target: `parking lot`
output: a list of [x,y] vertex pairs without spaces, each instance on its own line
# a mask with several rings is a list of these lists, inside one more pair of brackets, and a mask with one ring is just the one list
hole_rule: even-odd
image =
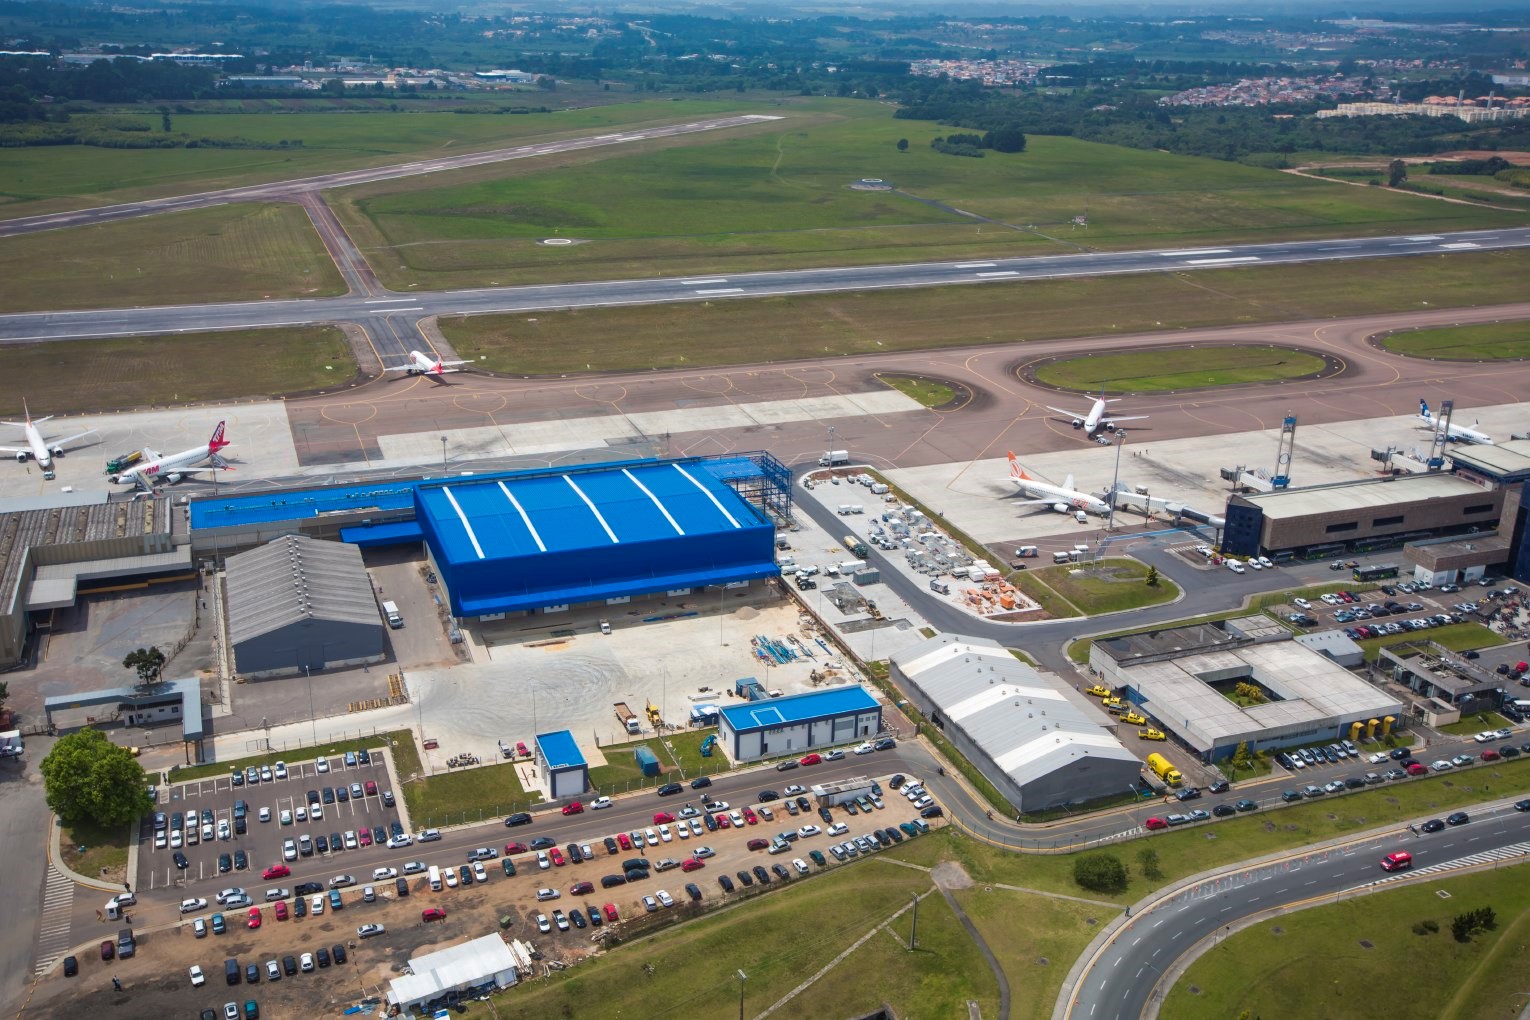
[[[325,858],[349,858],[356,852],[329,847],[338,833],[343,847],[347,831],[357,833],[357,850],[368,853],[360,844],[361,829],[387,828],[400,817],[396,808],[385,807],[383,793],[392,793],[393,785],[382,755],[372,755],[368,764],[347,765],[344,758],[328,759],[329,771],[320,773],[315,759],[286,763],[287,779],[277,779],[273,770],[270,780],[234,786],[229,775],[174,785],[158,807],[167,816],[165,828],[156,832],[153,819],[146,820],[140,834],[139,885],[145,891],[180,886],[188,896],[206,896],[210,886],[258,883],[264,868],[285,862],[293,876],[266,885],[286,885],[305,880],[319,880],[333,873],[340,862]],[[283,843],[289,839],[300,845],[306,835],[314,850],[284,862]],[[234,803],[241,800],[246,804],[245,832],[239,833]],[[309,791],[316,793],[321,810],[302,822],[297,813],[310,814]],[[187,867],[179,868],[173,858],[177,851],[185,856]],[[183,814],[185,824],[179,829],[173,824],[175,814]],[[228,855],[229,871],[220,870],[221,856]],[[320,854],[316,847],[321,836],[329,849]],[[367,795],[368,782],[376,786],[376,795]],[[352,784],[361,789],[362,796],[352,796]],[[245,868],[236,867],[242,852]]]
[[[809,796],[806,790],[788,794],[786,784],[757,791],[749,804],[732,803],[709,812],[720,828],[680,837],[678,817],[688,805],[697,813],[685,820],[703,819],[701,790],[668,797],[642,794],[641,805],[677,821],[657,821],[619,834],[602,824],[602,811],[590,808],[571,818],[555,816],[566,834],[557,847],[565,863],[541,866],[531,844],[541,826],[485,829],[486,853],[456,850],[447,859],[428,842],[366,858],[350,853],[327,863],[322,914],[307,904],[299,917],[294,899],[283,899],[284,917],[262,895],[267,886],[294,887],[300,876],[267,882],[246,878],[219,883],[242,886],[253,896],[260,923],[252,929],[250,907],[219,908],[215,889],[186,890],[210,902],[181,916],[179,924],[140,934],[138,952],[132,959],[104,961],[96,953],[79,957],[81,977],[66,980],[56,972],[40,987],[36,1002],[84,1013],[95,1006],[128,1005],[140,1016],[162,1009],[181,1016],[228,1000],[256,998],[265,1017],[311,1017],[380,992],[410,955],[498,929],[501,918],[510,918],[507,934],[531,942],[546,960],[576,961],[594,951],[595,929],[636,923],[697,901],[703,906],[788,885],[853,858],[830,849],[861,837],[855,857],[874,856],[886,847],[868,834],[879,829],[887,846],[913,838],[944,819],[922,819],[913,803],[880,777],[880,805],[865,811],[836,805],[825,820],[813,804],[793,815],[785,808],[785,797]],[[260,968],[259,984],[229,987],[223,982],[224,959]],[[288,955],[299,971],[272,982],[264,970],[271,961],[280,969]],[[195,963],[206,973],[208,985],[193,991],[185,969]],[[450,867],[482,876],[447,887],[443,876]],[[343,909],[333,909],[328,890],[342,873],[355,879],[337,889]],[[790,832],[789,850],[748,849]],[[645,875],[628,880],[622,865],[632,860],[651,864]],[[606,837],[642,840],[642,849],[607,848]],[[427,860],[443,871],[442,891],[430,891]],[[574,861],[568,843],[589,843],[592,860]],[[401,897],[389,872],[378,868],[397,868],[410,891]],[[215,793],[223,799],[242,792],[220,779]],[[361,937],[360,925],[383,925],[376,937]],[[314,954],[314,971],[302,970],[302,953]],[[112,975],[125,985],[122,994],[109,990]],[[621,884],[606,888],[602,879],[620,874]],[[341,945],[347,962],[338,965],[334,945]],[[514,877],[504,870],[508,842]],[[222,934],[213,928],[213,913],[221,914]],[[115,923],[103,929],[102,939],[117,932]],[[745,824],[732,825],[735,812]]]

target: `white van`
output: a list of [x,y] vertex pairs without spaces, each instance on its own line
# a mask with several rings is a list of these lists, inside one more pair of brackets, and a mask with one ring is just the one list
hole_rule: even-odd
[[1017,547],[1013,555],[1018,558],[1036,558],[1039,554],[1039,547],[1031,545]]
[[1231,571],[1238,574],[1242,574],[1246,572],[1243,563],[1238,560],[1229,558],[1224,561],[1225,566]]
[[1065,551],[1058,551],[1053,553],[1053,560],[1054,564],[1062,564],[1070,562],[1072,558],[1072,553]]
[[432,865],[429,869],[428,874],[428,880],[430,889],[436,892],[440,892],[443,888],[441,875],[439,866]]
[[391,601],[383,601],[382,606],[383,614],[387,621],[389,627],[393,629],[399,629],[403,627],[403,621],[396,604]]

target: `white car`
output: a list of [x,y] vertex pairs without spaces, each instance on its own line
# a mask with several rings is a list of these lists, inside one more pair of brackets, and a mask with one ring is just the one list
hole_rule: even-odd
[[807,792],[805,787],[797,784],[785,786],[784,791],[785,795],[791,796],[804,794]]
[[299,962],[299,967],[301,972],[306,973],[314,972],[315,966],[314,958],[312,953],[305,952],[300,955]]
[[408,833],[392,837],[386,842],[387,849],[396,849],[411,846],[413,843],[413,839]]
[[180,902],[179,910],[181,914],[192,913],[205,908],[208,906],[208,901],[204,898],[188,898]]
[[274,774],[276,779],[281,780],[288,778],[288,772],[287,767],[283,761],[279,761],[274,764]]
[[612,807],[613,803],[610,797],[606,796],[600,796],[591,802],[587,807],[591,810],[598,810]]
[[200,987],[205,984],[205,975],[199,965],[191,965],[189,969],[190,982],[193,987]]
[[1389,760],[1389,755],[1384,752],[1378,752],[1370,755],[1368,759],[1368,763],[1376,764],[1383,763]]
[[283,845],[283,857],[285,861],[291,862],[296,860],[298,853],[295,841],[291,839],[286,839]]
[[853,749],[853,754],[860,755],[869,754],[874,752],[874,747],[872,743],[868,742],[863,742]]
[[300,805],[295,808],[294,815],[296,821],[303,822],[307,820],[307,807]]
[[703,804],[705,811],[712,814],[728,811],[730,805],[724,801],[710,801]]
[[715,856],[715,850],[709,846],[702,845],[696,848],[692,851],[692,857],[699,859],[707,859]]
[[689,820],[689,826],[693,835],[699,837],[703,835],[703,827],[699,820],[693,818]]
[[483,883],[487,881],[487,875],[482,861],[475,861],[472,865],[473,872],[475,881],[479,883]]
[[794,858],[792,864],[799,874],[806,874],[809,872],[809,868],[805,861],[800,858]]
[[201,830],[201,837],[202,841],[211,842],[215,837],[213,824],[209,822],[202,825]]
[[1266,556],[1261,555],[1257,559],[1257,561],[1262,568],[1269,569],[1273,569],[1274,565],[1273,561]]
[[647,845],[651,847],[659,845],[660,841],[656,832],[651,826],[645,830],[643,834],[645,838]]
[[322,804],[314,802],[309,805],[309,815],[312,820],[324,820],[324,814]]
[[736,809],[728,813],[728,817],[733,827],[740,829],[744,828],[746,824],[744,816],[741,810]]
[[208,933],[208,922],[203,918],[197,918],[194,922],[193,927],[193,931],[196,938],[205,938]]
[[799,838],[809,838],[820,834],[822,830],[816,825],[809,824],[802,826],[798,831]]
[[838,822],[831,825],[827,831],[827,834],[832,837],[847,833],[849,828],[847,824],[842,822]]
[[552,929],[551,923],[545,914],[539,913],[535,916],[538,929],[541,933],[550,933]]
[[1441,759],[1431,763],[1430,768],[1436,772],[1443,772],[1451,769],[1454,767],[1450,761]]
[[162,830],[155,833],[155,849],[165,849],[168,841],[166,832]]
[[676,835],[682,840],[688,840],[691,836],[690,828],[686,820],[682,820],[676,823],[675,830]]
[[183,834],[181,829],[170,830],[169,846],[173,849],[180,849],[183,845]]
[[1310,609],[1312,606],[1311,602],[1307,599],[1298,597],[1292,600],[1294,605],[1304,610]]
[[537,901],[548,901],[560,898],[561,893],[558,889],[547,887],[537,889],[536,896]]
[[258,814],[258,820],[262,822],[268,822],[272,819],[272,814],[269,807],[260,807]]
[[675,901],[672,897],[666,890],[660,889],[655,894],[659,902],[663,907],[668,908],[673,906]]
[[1248,567],[1256,571],[1264,569],[1263,563],[1262,565],[1257,558],[1252,558],[1247,561]]
[[316,771],[321,774],[327,773],[331,770],[327,758],[321,756],[315,760]]
[[538,867],[542,870],[548,870],[551,866],[550,859],[546,851],[537,851],[537,861]]
[[391,867],[380,867],[373,870],[372,877],[374,881],[379,881],[398,878],[398,869]]
[[652,913],[658,911],[658,904],[653,895],[646,895],[642,897],[642,902],[647,912]]
[[455,868],[449,867],[443,871],[445,883],[448,888],[456,888],[459,883],[457,873]]
[[674,838],[671,830],[667,824],[660,824],[658,829],[662,842],[671,842]]
[[915,808],[921,810],[932,805],[934,801],[929,795],[925,795],[913,802]]
[[316,894],[311,897],[309,907],[310,913],[315,916],[322,915],[325,909],[326,897],[322,894]]
[[354,850],[359,848],[358,838],[354,830],[347,830],[343,835],[345,849],[350,850]]
[[1492,742],[1500,739],[1497,731],[1484,731],[1475,734],[1473,738],[1475,742],[1482,743]]
[[246,891],[240,887],[233,887],[222,890],[217,894],[216,901],[220,904],[226,904],[232,900],[240,900],[246,895]]

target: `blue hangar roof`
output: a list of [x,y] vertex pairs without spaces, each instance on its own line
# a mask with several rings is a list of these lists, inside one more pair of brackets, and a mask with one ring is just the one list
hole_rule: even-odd
[[586,762],[571,732],[566,730],[536,734],[535,740],[549,769],[565,769],[585,766]]
[[415,514],[446,581],[455,616],[476,616],[775,576],[774,527],[755,507],[696,463],[647,461],[418,484]]
[[858,712],[876,710],[879,706],[877,701],[861,684],[809,692],[721,708],[720,714],[727,719],[729,727],[736,732],[769,729]]

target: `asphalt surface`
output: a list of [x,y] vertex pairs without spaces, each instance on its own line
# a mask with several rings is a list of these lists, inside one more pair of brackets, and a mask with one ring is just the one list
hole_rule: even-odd
[[1265,911],[1291,908],[1392,878],[1378,867],[1382,856],[1403,849],[1414,855],[1413,877],[1430,868],[1447,869],[1511,857],[1495,852],[1530,842],[1530,815],[1506,807],[1472,812],[1470,823],[1428,835],[1404,829],[1348,846],[1301,855],[1208,879],[1130,918],[1091,961],[1079,979],[1066,1019],[1125,1020],[1142,1016],[1165,973],[1201,939],[1220,934],[1242,918]]
[[620,280],[420,293],[408,296],[376,297],[354,294],[342,297],[0,315],[0,343],[30,343],[98,337],[297,325],[367,319],[381,315],[419,318],[445,314],[480,314],[712,301],[786,295],[957,285],[1266,265],[1277,265],[1530,247],[1530,227],[1445,234],[1303,241],[1193,249],[1108,252],[970,262],[923,263],[748,273],[729,276]]
[[620,130],[606,134],[523,145],[405,163],[135,202],[0,221],[0,237],[41,232],[232,203],[280,200],[298,201],[300,196],[334,188],[390,180],[507,161],[624,144],[637,141],[685,135],[782,119],[771,115],[744,115],[655,127]]

